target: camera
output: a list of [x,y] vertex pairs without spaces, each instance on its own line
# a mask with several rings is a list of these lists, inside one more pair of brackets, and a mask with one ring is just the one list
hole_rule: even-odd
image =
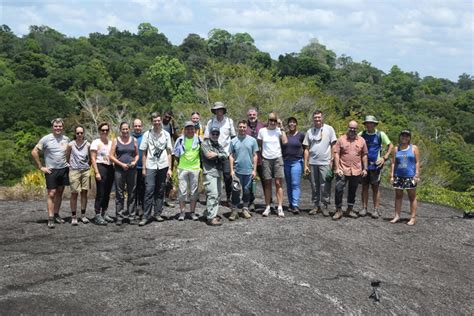
[[154,152],[153,155],[155,158],[159,159],[161,156],[164,150],[164,149],[157,148]]

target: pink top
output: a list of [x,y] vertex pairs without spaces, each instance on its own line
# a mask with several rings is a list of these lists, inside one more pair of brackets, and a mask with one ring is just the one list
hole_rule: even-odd
[[337,141],[334,147],[333,152],[339,154],[339,166],[337,166],[338,169],[342,169],[345,176],[359,176],[362,172],[362,160],[363,156],[368,154],[368,151],[365,140],[362,137],[358,136],[352,140],[348,139],[347,135],[342,135]]

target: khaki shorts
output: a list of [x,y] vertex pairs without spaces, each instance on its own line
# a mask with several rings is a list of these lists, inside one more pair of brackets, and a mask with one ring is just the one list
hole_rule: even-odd
[[90,169],[82,170],[72,170],[72,168],[69,172],[70,188],[71,192],[74,193],[79,193],[82,191],[86,190],[86,191],[90,189]]
[[263,179],[266,180],[270,180],[276,178],[283,178],[284,176],[284,165],[282,157],[278,157],[280,158],[272,159],[268,159],[264,158],[262,159]]

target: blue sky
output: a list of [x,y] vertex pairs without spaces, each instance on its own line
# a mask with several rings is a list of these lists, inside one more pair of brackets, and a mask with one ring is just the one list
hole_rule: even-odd
[[81,1],[69,0],[0,0],[0,24],[7,24],[17,36],[27,34],[29,25],[47,25],[68,36],[85,36],[93,32],[107,33],[107,26],[114,26],[121,30],[135,32],[140,22],[150,22],[169,38],[172,43],[179,45],[189,33],[196,33],[206,38],[209,31],[214,28],[224,29],[232,33],[247,32],[255,39],[255,44],[260,50],[269,52],[275,60],[280,54],[297,52],[314,38],[339,55],[345,54],[357,61],[366,60],[387,73],[394,63],[405,71],[418,71],[421,76],[432,76],[450,79],[456,81],[459,75],[465,72],[474,76],[474,0],[443,1],[435,0],[291,0],[263,0],[259,1],[243,0],[238,1],[226,0],[85,0]]

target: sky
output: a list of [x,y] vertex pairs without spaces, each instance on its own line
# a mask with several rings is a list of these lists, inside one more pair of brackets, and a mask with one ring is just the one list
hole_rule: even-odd
[[254,38],[256,46],[262,51],[269,52],[275,60],[281,54],[296,52],[315,39],[339,56],[344,54],[359,62],[365,60],[387,73],[393,65],[397,65],[404,71],[417,72],[422,76],[432,76],[457,81],[459,75],[463,73],[474,75],[474,0],[287,0],[116,0],[0,0],[0,24],[6,24],[18,37],[27,34],[30,25],[46,25],[70,37],[86,36],[94,32],[107,33],[108,26],[136,33],[138,25],[143,22],[149,22],[165,34],[173,44],[179,45],[188,34],[195,33],[205,38],[212,28],[224,29],[232,33],[247,32]]

